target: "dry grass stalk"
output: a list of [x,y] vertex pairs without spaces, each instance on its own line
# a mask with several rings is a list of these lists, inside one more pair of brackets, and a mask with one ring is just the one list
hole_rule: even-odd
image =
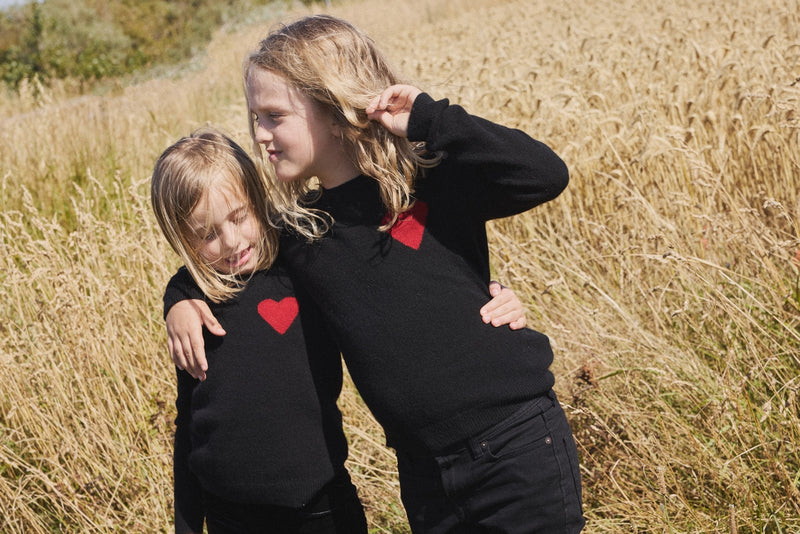
[[[517,0],[485,2],[412,0],[402,3],[376,0],[335,5],[331,11],[369,29],[408,75],[436,96],[447,96],[492,119],[524,129],[553,146],[571,166],[572,183],[563,197],[530,213],[490,225],[495,274],[530,303],[529,323],[551,336],[556,352],[557,390],[573,423],[581,452],[588,532],[790,532],[800,529],[800,416],[796,398],[800,385],[800,83],[800,7],[795,0],[734,1],[683,0],[655,7],[630,0],[560,5]],[[0,369],[0,532],[166,532],[171,514],[170,452],[173,382],[161,324],[160,293],[175,263],[151,219],[145,185],[154,159],[167,144],[207,120],[223,126],[246,144],[246,123],[238,74],[242,55],[266,31],[267,23],[220,36],[191,70],[99,96],[68,100],[69,87],[44,90],[44,99],[0,99],[1,270]],[[406,532],[391,451],[350,384],[341,399],[353,452],[350,464],[376,532]]]

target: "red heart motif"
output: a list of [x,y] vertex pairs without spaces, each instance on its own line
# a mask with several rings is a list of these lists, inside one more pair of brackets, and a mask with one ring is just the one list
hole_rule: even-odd
[[[398,219],[390,229],[390,235],[396,240],[413,249],[418,250],[422,240],[428,211],[428,207],[426,203],[421,201],[416,201],[414,205],[410,210],[399,215]],[[384,219],[384,223],[388,221],[388,214]]]
[[284,297],[281,301],[277,302],[271,299],[266,299],[260,302],[257,307],[259,315],[274,329],[281,335],[285,333],[298,315],[299,308],[296,298],[292,297]]

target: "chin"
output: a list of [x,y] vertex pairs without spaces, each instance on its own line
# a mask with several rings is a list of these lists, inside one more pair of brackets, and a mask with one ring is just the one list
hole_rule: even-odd
[[287,175],[276,175],[277,178],[279,182],[284,183],[290,183],[298,181],[302,178],[296,175],[285,176]]
[[285,172],[279,172],[275,169],[274,175],[279,182],[284,183],[290,183],[302,180],[304,178],[299,173]]

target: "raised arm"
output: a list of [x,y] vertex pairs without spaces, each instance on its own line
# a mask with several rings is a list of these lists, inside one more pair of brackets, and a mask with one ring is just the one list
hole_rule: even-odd
[[569,179],[567,165],[550,148],[521,130],[506,127],[468,113],[460,106],[452,104],[446,99],[435,101],[425,92],[416,97],[407,123],[407,138],[412,141],[423,141],[429,151],[445,153],[446,157],[440,165],[451,167],[454,171],[446,174],[460,180],[477,180],[480,186],[473,200],[481,218],[487,220],[518,214],[557,197],[567,186]]

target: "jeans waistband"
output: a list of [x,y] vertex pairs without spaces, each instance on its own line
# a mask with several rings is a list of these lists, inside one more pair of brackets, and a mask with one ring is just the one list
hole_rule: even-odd
[[558,402],[554,391],[551,389],[526,401],[512,414],[485,430],[480,432],[473,437],[463,438],[440,450],[432,451],[424,448],[409,445],[396,447],[397,456],[403,456],[409,460],[454,455],[460,455],[468,450],[473,456],[481,454],[482,447],[481,442],[490,439],[494,435],[501,432],[518,421],[535,416],[543,412],[555,403]]
[[475,436],[468,438],[464,441],[460,449],[452,454],[459,454],[468,451],[475,460],[484,454],[488,442],[495,436],[501,433],[518,422],[530,419],[543,413],[553,406],[558,402],[554,391],[551,388],[548,392],[532,399],[507,418],[499,422],[485,431]]

